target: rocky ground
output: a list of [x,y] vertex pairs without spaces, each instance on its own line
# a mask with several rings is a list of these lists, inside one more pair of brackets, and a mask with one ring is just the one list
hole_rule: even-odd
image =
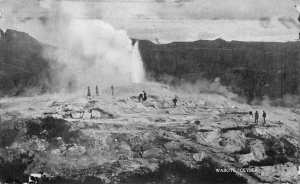
[[[167,86],[156,84],[115,87],[115,96],[111,96],[109,90],[105,91],[98,96],[86,97],[82,95],[47,95],[34,97],[6,98],[0,100],[0,183],[10,178],[21,181],[25,181],[29,173],[47,172],[47,179],[43,183],[188,183],[297,183],[298,177],[297,172],[299,149],[299,136],[300,108],[288,108],[251,106],[243,104],[220,94],[190,94],[176,93]],[[257,125],[253,123],[254,119],[247,112],[257,110],[261,113],[263,109],[267,112],[267,124],[263,127],[261,119]],[[138,102],[137,96],[142,90],[146,90],[148,94],[148,100],[144,102]],[[172,101],[173,96],[178,95],[178,107],[174,108]]]

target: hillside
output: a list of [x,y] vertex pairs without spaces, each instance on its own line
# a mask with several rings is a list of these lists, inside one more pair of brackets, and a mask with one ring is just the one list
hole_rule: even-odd
[[193,42],[177,42],[166,44],[160,44],[158,45],[146,40],[141,40],[139,45],[144,64],[148,72],[151,72],[153,78],[160,81],[164,80],[166,74],[174,76],[172,83],[175,84],[182,80],[192,82],[205,79],[213,80],[217,77],[220,77],[222,85],[231,86],[234,92],[244,96],[250,101],[257,97],[261,97],[267,95],[273,98],[278,98],[288,94],[299,94],[300,86],[300,42],[287,42],[283,43],[275,42],[247,42],[233,41],[229,42],[219,39],[210,41],[206,40],[201,40]]
[[0,84],[1,88],[0,91],[0,95],[23,95],[30,91],[30,93],[40,93],[48,91],[53,79],[53,74],[54,70],[51,67],[55,65],[53,60],[47,59],[44,56],[44,51],[46,50],[54,53],[55,48],[51,46],[41,43],[26,33],[21,32],[12,30],[8,30],[4,33],[1,29],[0,31],[1,35],[0,40]]

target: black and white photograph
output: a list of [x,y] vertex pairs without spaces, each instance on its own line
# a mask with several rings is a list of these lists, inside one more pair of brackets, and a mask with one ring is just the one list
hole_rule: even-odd
[[257,184],[298,184],[300,180],[300,0],[0,0],[0,184]]

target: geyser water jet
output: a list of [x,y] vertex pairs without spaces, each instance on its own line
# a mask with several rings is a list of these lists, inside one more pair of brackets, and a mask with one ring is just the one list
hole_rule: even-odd
[[131,64],[132,68],[131,67],[132,82],[135,83],[139,83],[143,81],[144,81],[145,75],[145,73],[142,60],[139,49],[139,43],[137,40],[136,43],[134,45],[132,55],[133,59]]
[[68,89],[70,82],[70,78],[76,85],[77,89],[85,90],[87,86],[90,86],[93,90],[97,84],[101,89],[114,85],[121,85],[142,82],[144,79],[144,69],[137,42],[132,47],[132,41],[124,30],[116,30],[109,24],[101,20],[76,19],[72,19],[68,25],[64,30],[63,37],[60,47],[62,51],[60,55],[60,60],[64,63],[66,67],[60,79],[64,82],[64,86]]

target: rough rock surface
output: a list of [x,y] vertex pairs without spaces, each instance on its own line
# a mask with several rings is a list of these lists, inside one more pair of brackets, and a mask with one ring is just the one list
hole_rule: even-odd
[[[8,178],[22,180],[32,173],[44,172],[50,175],[49,183],[168,183],[221,183],[225,181],[232,183],[286,182],[295,183],[297,178],[297,155],[299,155],[299,139],[298,124],[294,120],[300,121],[299,115],[287,108],[271,108],[265,109],[268,114],[267,125],[263,127],[261,121],[256,125],[250,119],[247,112],[257,110],[261,112],[264,107],[245,105],[218,94],[200,94],[196,95],[178,94],[178,107],[166,106],[166,102],[162,99],[172,99],[176,92],[157,84],[147,84],[143,85],[123,86],[115,88],[115,98],[104,92],[99,96],[89,98],[77,95],[57,97],[50,96],[15,98],[4,98],[0,100],[0,182],[4,182]],[[70,112],[81,111],[88,113],[92,109],[97,109],[101,113],[112,114],[102,117],[76,117],[70,116]],[[139,103],[136,99],[131,97],[138,94],[144,88],[149,95],[147,103]],[[234,169],[233,172],[217,172],[217,169]],[[240,169],[253,169],[257,172],[244,172]],[[54,112],[49,115],[44,112]],[[154,108],[148,104],[155,104]]]

